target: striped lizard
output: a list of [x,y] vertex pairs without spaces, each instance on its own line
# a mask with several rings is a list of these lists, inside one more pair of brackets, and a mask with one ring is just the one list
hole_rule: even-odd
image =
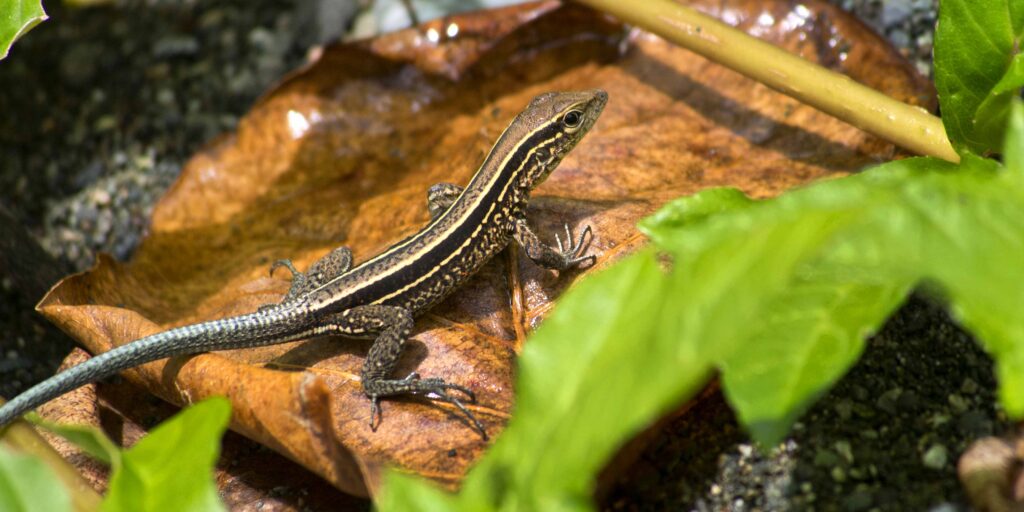
[[64,393],[138,365],[163,358],[212,351],[271,345],[321,335],[374,338],[361,371],[361,386],[371,404],[370,425],[380,424],[380,398],[415,394],[454,405],[486,440],[486,430],[455,393],[474,403],[476,395],[465,387],[436,378],[421,378],[415,373],[400,379],[390,377],[413,326],[413,318],[443,300],[514,239],[538,266],[561,271],[594,261],[594,256],[583,256],[593,236],[588,225],[577,240],[566,224],[566,241],[556,235],[556,248],[543,243],[526,222],[526,209],[531,192],[555,169],[563,157],[582,139],[600,115],[608,97],[603,90],[592,91],[547,93],[536,97],[506,128],[465,189],[446,182],[429,188],[427,202],[432,221],[415,234],[353,268],[350,249],[341,246],[314,263],[305,273],[297,271],[288,259],[275,262],[269,271],[285,266],[292,274],[291,288],[280,303],[265,306],[252,313],[174,328],[121,345],[45,380],[0,407],[0,425],[7,424],[24,413]]

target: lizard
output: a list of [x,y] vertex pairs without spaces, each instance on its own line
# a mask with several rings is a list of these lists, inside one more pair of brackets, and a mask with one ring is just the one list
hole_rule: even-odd
[[391,376],[417,316],[446,298],[488,261],[515,240],[533,262],[545,268],[563,271],[596,261],[594,255],[584,256],[594,236],[587,225],[577,240],[566,223],[566,241],[556,235],[556,246],[545,245],[527,222],[526,211],[531,192],[542,183],[593,126],[607,102],[607,92],[596,90],[546,93],[535,97],[503,132],[465,188],[443,182],[428,189],[427,200],[431,220],[421,230],[353,268],[350,248],[338,247],[312,264],[305,273],[297,271],[290,260],[278,260],[271,265],[270,272],[284,266],[293,275],[289,290],[280,303],[264,305],[251,313],[172,328],[119,346],[46,379],[0,407],[0,426],[5,425],[32,409],[71,390],[141,364],[164,358],[213,351],[272,345],[323,335],[373,339],[360,373],[361,388],[370,401],[370,427],[375,430],[382,418],[380,399],[414,394],[455,405],[484,440],[488,438],[482,423],[463,404],[476,402],[476,395],[466,387],[436,378],[422,378],[415,372],[400,380]]

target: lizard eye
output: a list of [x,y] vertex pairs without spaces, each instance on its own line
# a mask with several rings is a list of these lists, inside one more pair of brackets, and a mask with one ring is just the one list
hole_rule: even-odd
[[579,126],[581,122],[583,117],[582,112],[575,110],[571,110],[565,114],[562,120],[563,124],[567,127],[572,128]]

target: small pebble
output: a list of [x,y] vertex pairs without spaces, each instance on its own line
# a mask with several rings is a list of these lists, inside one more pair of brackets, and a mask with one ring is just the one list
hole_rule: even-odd
[[881,410],[891,415],[897,414],[897,400],[902,392],[901,388],[897,387],[884,392],[876,401],[876,406]]
[[840,419],[845,421],[850,419],[852,417],[853,409],[853,405],[851,401],[847,399],[843,399],[838,402],[834,407],[835,410]]
[[970,405],[968,401],[960,395],[955,393],[948,396],[948,402],[955,412],[960,413],[964,412],[968,409]]
[[934,444],[926,451],[922,457],[922,461],[923,465],[929,468],[938,470],[944,468],[947,462],[948,455],[947,450],[942,444]]
[[196,54],[199,49],[199,43],[193,36],[187,35],[166,36],[156,41],[153,47],[153,54],[157,59],[162,58],[184,56],[190,56]]
[[848,463],[854,462],[854,456],[852,450],[851,443],[847,440],[837,440],[833,445],[837,453]]
[[833,467],[838,465],[841,463],[841,459],[833,452],[827,449],[818,449],[815,453],[813,464],[820,467]]
[[866,510],[873,504],[873,499],[870,491],[859,489],[850,494],[844,499],[842,504],[843,510],[850,512],[858,512]]
[[913,391],[907,391],[900,394],[896,404],[900,412],[905,413],[913,413],[919,410],[921,406],[921,400],[917,393]]
[[960,416],[957,422],[957,429],[965,436],[969,438],[979,438],[991,435],[993,434],[993,425],[987,414],[981,411],[973,410],[966,412]]

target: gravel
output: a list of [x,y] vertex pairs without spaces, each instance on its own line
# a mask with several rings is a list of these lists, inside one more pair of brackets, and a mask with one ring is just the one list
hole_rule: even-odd
[[855,14],[877,32],[887,37],[900,52],[913,63],[921,74],[928,77],[932,76],[932,66],[933,32],[937,17],[938,0],[830,0],[831,3]]
[[48,6],[52,20],[40,25],[15,45],[1,72],[0,119],[0,201],[10,205],[50,252],[81,270],[91,265],[95,251],[105,251],[126,259],[144,232],[152,205],[179,173],[182,163],[204,143],[233,127],[255,99],[287,70],[301,64],[305,49],[295,46],[295,9],[290,1],[264,0],[257,2],[230,1],[206,2],[200,7],[187,2],[129,3],[90,9],[68,9],[58,2]]
[[[50,18],[14,45],[8,58],[0,63],[0,154],[0,201],[59,262],[81,271],[92,265],[96,251],[104,251],[126,260],[145,232],[152,206],[178,174],[183,162],[205,142],[233,127],[259,94],[289,69],[301,64],[305,50],[294,44],[294,6],[289,0],[240,1],[206,2],[128,2],[87,9],[72,9],[59,2],[47,3]],[[6,334],[0,341],[4,364],[0,364],[0,394],[10,397],[52,373],[72,344],[32,312],[39,294],[30,296],[7,285],[0,287],[0,324]]]
[[880,333],[871,338],[862,358],[841,381],[800,418],[787,440],[767,450],[754,448],[720,395],[707,399],[683,417],[671,423],[645,451],[634,469],[630,469],[605,502],[605,510],[825,510],[848,511],[871,510],[967,510],[966,501],[955,475],[955,460],[975,438],[1007,432],[1012,426],[997,404],[991,360],[966,333],[956,327],[943,309],[930,300],[915,296],[892,317]]

